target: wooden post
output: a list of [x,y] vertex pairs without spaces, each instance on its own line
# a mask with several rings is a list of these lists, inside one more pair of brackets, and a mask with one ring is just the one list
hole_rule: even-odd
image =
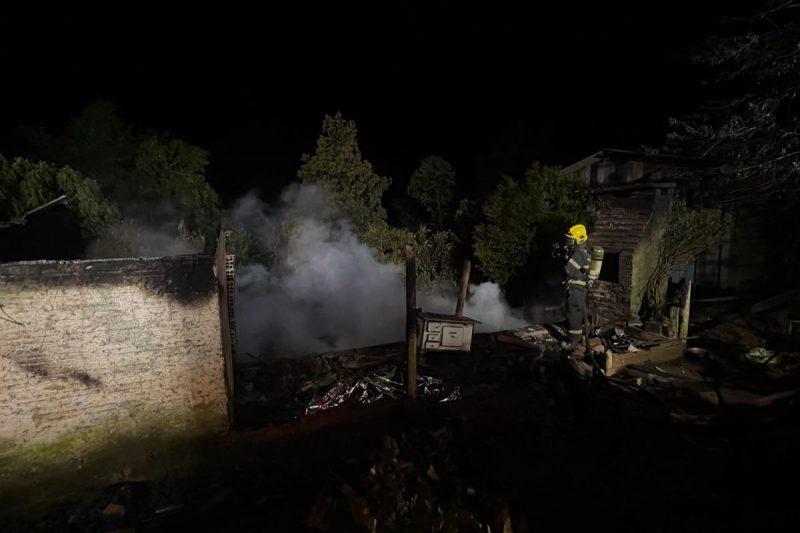
[[407,394],[409,398],[416,399],[417,395],[417,341],[416,292],[416,269],[415,252],[412,246],[408,245],[405,247],[406,267],[406,307],[407,311],[406,324],[406,333],[408,360],[407,365]]
[[689,322],[692,281],[690,278],[686,285],[686,290],[682,306],[680,318],[680,330],[679,337],[682,339],[686,339],[688,335]]
[[471,262],[465,259],[460,282],[460,288],[456,307],[455,316],[459,317],[463,316],[463,311],[467,294],[470,274]]
[[671,329],[671,337],[679,338],[680,328],[680,312],[681,308],[680,306],[672,305],[669,309],[670,313]]

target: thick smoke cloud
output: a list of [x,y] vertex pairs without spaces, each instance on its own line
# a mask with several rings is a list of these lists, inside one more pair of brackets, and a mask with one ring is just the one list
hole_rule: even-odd
[[[251,194],[240,200],[234,208],[234,218],[270,249],[277,249],[276,262],[269,270],[260,265],[237,267],[237,329],[240,353],[262,356],[283,356],[344,349],[400,341],[404,338],[405,304],[404,267],[376,262],[371,250],[355,236],[347,220],[335,210],[324,191],[318,187],[295,185],[286,190],[276,206],[267,206]],[[479,330],[494,330],[518,327],[525,323],[521,315],[511,311],[505,303],[500,287],[490,282],[471,287],[464,314],[482,322]],[[456,293],[453,287],[418,293],[417,304],[428,312],[454,313]]]

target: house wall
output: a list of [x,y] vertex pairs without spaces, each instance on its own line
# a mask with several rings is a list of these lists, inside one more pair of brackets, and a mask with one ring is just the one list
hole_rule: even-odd
[[[604,281],[597,281],[593,287],[590,293],[593,311],[598,325],[607,325],[624,326],[628,320],[628,313],[627,311],[630,306],[630,293],[625,283],[615,283]],[[630,258],[628,255],[628,262]]]
[[[776,291],[795,282],[791,274],[800,246],[800,238],[796,232],[786,232],[784,228],[793,227],[794,219],[781,218],[773,212],[768,212],[756,203],[749,205],[746,201],[735,208],[735,216],[729,219],[729,235],[719,247],[698,256],[694,265],[693,288],[700,296],[728,290]],[[618,284],[603,282],[597,284],[595,291],[601,318],[607,321],[622,322],[622,313],[617,309],[627,304],[630,318],[638,318],[643,290],[657,258],[658,242],[665,228],[658,214],[667,211],[671,202],[671,195],[664,205],[653,203],[653,226],[637,234],[642,209],[615,200],[607,203],[612,205],[611,210],[601,207],[598,223],[598,234],[594,240],[610,250],[619,249],[621,262],[632,264],[631,278],[621,275]],[[630,157],[624,153],[612,150],[600,152],[566,168],[566,172],[576,173],[586,184],[602,190],[606,187],[637,182],[664,183],[681,176],[680,170],[669,161],[643,157]],[[624,241],[641,239],[634,249],[629,242],[617,243],[618,238]],[[616,222],[629,217],[631,222],[627,225]]]
[[602,246],[607,253],[619,253],[618,281],[614,282],[601,280],[596,282],[590,292],[590,301],[598,324],[603,325],[611,324],[616,325],[624,325],[628,319],[628,310],[630,306],[630,290],[632,270],[632,255],[633,245],[629,243],[623,238],[619,238],[632,231],[631,222],[626,216],[626,210],[624,203],[613,197],[605,197],[600,199],[599,206],[599,214],[594,226],[594,232],[590,234],[589,243],[593,246]]
[[[0,264],[0,362],[0,497],[5,483],[38,461],[83,464],[93,452],[108,451],[109,441],[124,438],[136,443],[137,457],[167,437],[178,439],[227,430],[229,422],[218,286],[212,256],[186,256],[173,258],[76,261],[46,261]],[[115,455],[121,472],[129,471],[130,449]]]

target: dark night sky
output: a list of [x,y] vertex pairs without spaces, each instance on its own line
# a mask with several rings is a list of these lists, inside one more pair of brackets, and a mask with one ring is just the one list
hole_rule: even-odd
[[158,8],[137,3],[128,8],[61,8],[39,9],[0,8],[0,39],[4,94],[0,108],[0,152],[10,156],[21,147],[11,134],[18,123],[42,123],[55,127],[98,97],[116,102],[124,118],[140,127],[170,132],[212,152],[211,182],[229,200],[254,185],[271,194],[293,179],[302,153],[312,151],[323,114],[340,110],[358,123],[362,150],[378,172],[403,182],[422,157],[434,152],[453,162],[462,179],[492,180],[501,172],[518,172],[534,160],[566,165],[602,147],[633,147],[662,141],[667,117],[689,111],[699,102],[698,76],[686,59],[687,46],[701,44],[731,2],[640,2],[583,7],[571,2],[555,11],[524,8],[519,4],[458,6],[464,2],[428,2],[429,6],[398,2],[303,4],[252,11],[244,8]]

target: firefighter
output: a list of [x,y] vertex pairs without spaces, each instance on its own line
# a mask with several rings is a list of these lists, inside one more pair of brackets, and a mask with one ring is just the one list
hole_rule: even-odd
[[566,235],[565,257],[565,266],[566,278],[565,282],[567,294],[566,301],[566,315],[568,335],[568,342],[565,348],[573,348],[580,341],[583,334],[583,325],[586,312],[586,298],[589,279],[589,269],[591,261],[591,254],[587,242],[588,237],[586,227],[580,223],[571,227]]

